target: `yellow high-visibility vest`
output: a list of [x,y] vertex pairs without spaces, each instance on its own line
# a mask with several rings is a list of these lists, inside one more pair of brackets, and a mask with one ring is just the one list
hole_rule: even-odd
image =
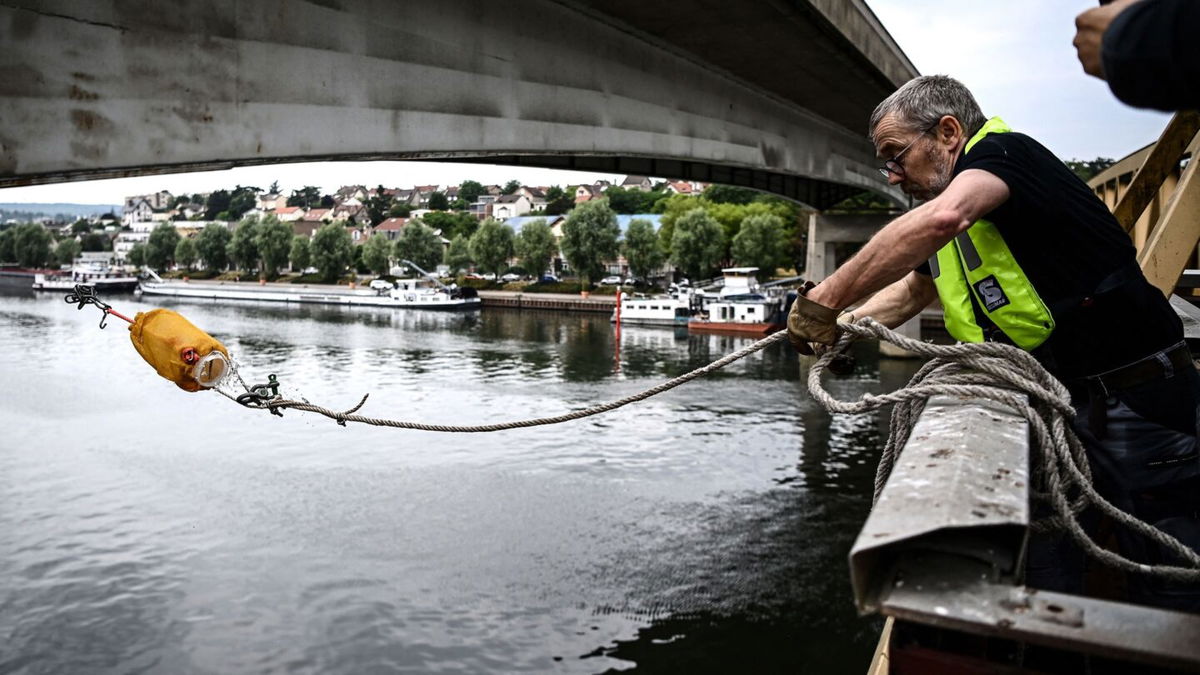
[[[946,328],[953,337],[962,342],[982,342],[985,335],[975,312],[980,311],[1017,346],[1030,351],[1047,341],[1055,327],[1054,318],[1015,259],[996,226],[988,220],[980,219],[940,249],[929,261],[932,275],[943,308]],[[968,154],[976,143],[991,133],[1004,133],[1012,131],[999,117],[992,117],[966,144],[964,152]]]

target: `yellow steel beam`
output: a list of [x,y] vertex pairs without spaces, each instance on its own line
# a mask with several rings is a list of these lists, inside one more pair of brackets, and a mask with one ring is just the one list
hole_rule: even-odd
[[1126,232],[1131,231],[1139,217],[1152,201],[1164,180],[1178,163],[1186,148],[1200,130],[1200,111],[1182,111],[1175,114],[1114,208],[1113,213]]
[[1200,180],[1197,176],[1197,168],[1200,162],[1193,158],[1186,168],[1167,208],[1138,257],[1138,261],[1148,280],[1167,296],[1171,294],[1185,266],[1200,240]]

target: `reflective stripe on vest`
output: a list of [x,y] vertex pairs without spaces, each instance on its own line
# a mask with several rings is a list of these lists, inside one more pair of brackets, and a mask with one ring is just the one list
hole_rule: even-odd
[[[982,342],[985,336],[975,312],[980,311],[1016,345],[1024,350],[1032,350],[1047,340],[1054,329],[1055,323],[1050,311],[1019,266],[997,228],[989,221],[980,219],[944,246],[930,260],[931,271],[944,312],[946,327],[952,336],[961,342]],[[969,152],[974,145],[988,134],[1009,132],[1010,128],[998,117],[993,117],[966,143],[965,152]]]

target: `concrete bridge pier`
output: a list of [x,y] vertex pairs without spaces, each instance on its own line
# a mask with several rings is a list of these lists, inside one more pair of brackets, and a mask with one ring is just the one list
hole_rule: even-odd
[[[810,216],[808,231],[808,250],[806,260],[805,279],[820,281],[832,274],[842,260],[837,259],[838,244],[864,243],[888,222],[894,218],[896,214],[831,214],[815,213]],[[921,340],[920,314],[898,328],[897,332],[907,337]],[[888,343],[880,343],[881,355],[897,358],[911,358],[916,355]]]

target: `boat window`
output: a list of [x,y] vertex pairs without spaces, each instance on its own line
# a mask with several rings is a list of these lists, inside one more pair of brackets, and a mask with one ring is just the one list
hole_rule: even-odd
[[755,307],[751,307],[747,309],[747,313],[752,314],[753,314],[756,312],[756,308]]

